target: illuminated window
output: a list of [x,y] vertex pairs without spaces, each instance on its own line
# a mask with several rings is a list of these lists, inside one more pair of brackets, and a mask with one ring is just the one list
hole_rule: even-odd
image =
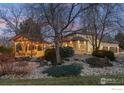
[[21,43],[17,43],[16,46],[16,52],[22,51],[22,48]]
[[78,41],[78,48],[80,48],[80,41],[78,39],[77,43]]
[[64,45],[67,46],[67,44]]
[[35,46],[34,45],[30,45],[29,48],[29,50],[34,50],[35,48]]
[[43,50],[42,49],[42,48],[39,44],[37,47],[38,52],[39,51]]

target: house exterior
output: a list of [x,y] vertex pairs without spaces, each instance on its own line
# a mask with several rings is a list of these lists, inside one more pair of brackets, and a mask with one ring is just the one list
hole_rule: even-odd
[[13,46],[14,49],[15,57],[40,57],[44,56],[44,51],[51,46],[50,45],[48,42],[41,40],[35,40],[25,36],[21,35],[16,35],[16,36],[10,39],[10,40],[12,43],[14,47]]
[[[91,54],[93,51],[93,49],[89,39],[88,40],[89,34],[86,34],[82,33],[84,34],[80,33],[72,33],[67,35],[63,38],[62,42],[63,40],[63,46],[68,46],[73,47],[73,48],[75,52],[75,54]],[[115,54],[119,54],[119,47],[117,42],[113,40],[107,39],[108,37],[107,38],[103,38],[103,39],[100,46],[100,50],[110,50],[114,52]]]
[[[45,41],[41,40],[37,40],[30,38],[26,36],[20,35],[16,35],[16,36],[10,39],[14,47],[15,58],[16,57],[40,57],[44,56],[44,53],[46,49],[51,48],[52,44],[49,43]],[[92,46],[88,39],[86,34],[76,33],[72,33],[67,35],[62,39],[62,46],[69,46],[73,48],[75,52],[75,54],[90,54],[94,51],[93,50]],[[104,39],[103,38],[103,41],[102,41],[100,46],[100,50],[110,50],[114,52],[115,54],[119,54],[119,48],[118,43],[113,41],[114,40],[108,40],[108,41]]]

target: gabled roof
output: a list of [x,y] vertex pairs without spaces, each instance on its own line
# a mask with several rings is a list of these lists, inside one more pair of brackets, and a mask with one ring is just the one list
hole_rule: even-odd
[[62,42],[63,40],[63,42],[76,41],[80,40],[81,41],[87,41],[85,38],[77,36],[70,38],[63,38]]
[[17,35],[13,37],[9,40],[12,41],[13,40],[14,41],[18,40],[17,39],[22,37],[26,38],[30,41],[36,42],[49,43],[49,42],[42,40],[44,39],[36,38],[32,38],[28,36],[24,35]]
[[116,41],[116,40],[109,36],[104,36],[102,40],[102,42],[112,43],[117,44],[119,43]]
[[63,36],[65,37],[72,36],[76,34],[89,35],[90,35],[92,34],[86,31],[76,31],[69,33]]
[[[75,34],[81,34],[81,35],[91,35],[91,33],[86,31],[75,31],[76,32],[69,33],[65,35],[64,38],[66,38],[67,39],[68,37],[70,37],[70,36],[74,36]],[[106,43],[114,43],[114,44],[118,44],[118,42],[111,37],[109,36],[105,36],[103,37],[102,42],[106,42]],[[80,37],[80,39],[75,39],[75,40],[80,40],[82,37]],[[87,39],[84,39],[84,40],[87,40]],[[77,38],[77,37],[74,37]],[[100,38],[98,37],[98,38]],[[79,37],[78,37],[79,38]]]
[[13,40],[14,41],[19,38],[23,36],[21,35],[17,35],[8,40],[11,41]]

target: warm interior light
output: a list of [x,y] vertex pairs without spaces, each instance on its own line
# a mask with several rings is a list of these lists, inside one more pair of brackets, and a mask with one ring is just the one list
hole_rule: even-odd
[[64,45],[67,46],[67,44]]
[[72,44],[72,41],[70,41],[70,44]]
[[80,41],[78,39],[78,44],[80,44]]
[[78,39],[77,43],[78,41],[78,48],[80,48],[80,41]]

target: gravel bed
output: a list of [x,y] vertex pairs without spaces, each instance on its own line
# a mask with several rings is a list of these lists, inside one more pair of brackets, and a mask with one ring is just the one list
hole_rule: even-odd
[[93,68],[89,67],[89,65],[85,63],[83,63],[83,66],[84,70],[83,68],[80,75],[82,76],[86,76],[95,75],[95,76],[102,75],[119,75],[117,74],[121,75],[119,74],[123,75],[124,73],[124,65],[117,64],[113,62],[113,66],[111,67],[95,68]]
[[[95,68],[90,67],[89,64],[86,63],[85,60],[87,57],[84,58],[76,56],[68,59],[70,60],[68,62],[66,59],[62,65],[69,65],[75,63],[79,64],[83,66],[83,70],[82,68],[80,75],[83,76],[89,76],[93,75],[97,76],[104,75],[124,75],[124,64],[123,62],[119,63],[121,62],[110,62],[114,65],[111,67]],[[51,76],[49,76],[46,74],[41,73],[46,69],[50,67],[48,66],[41,66],[43,67],[38,67],[34,69],[31,73],[24,76],[18,75],[20,76],[10,75],[5,75],[0,77],[0,79],[41,79],[50,78],[54,78]]]

